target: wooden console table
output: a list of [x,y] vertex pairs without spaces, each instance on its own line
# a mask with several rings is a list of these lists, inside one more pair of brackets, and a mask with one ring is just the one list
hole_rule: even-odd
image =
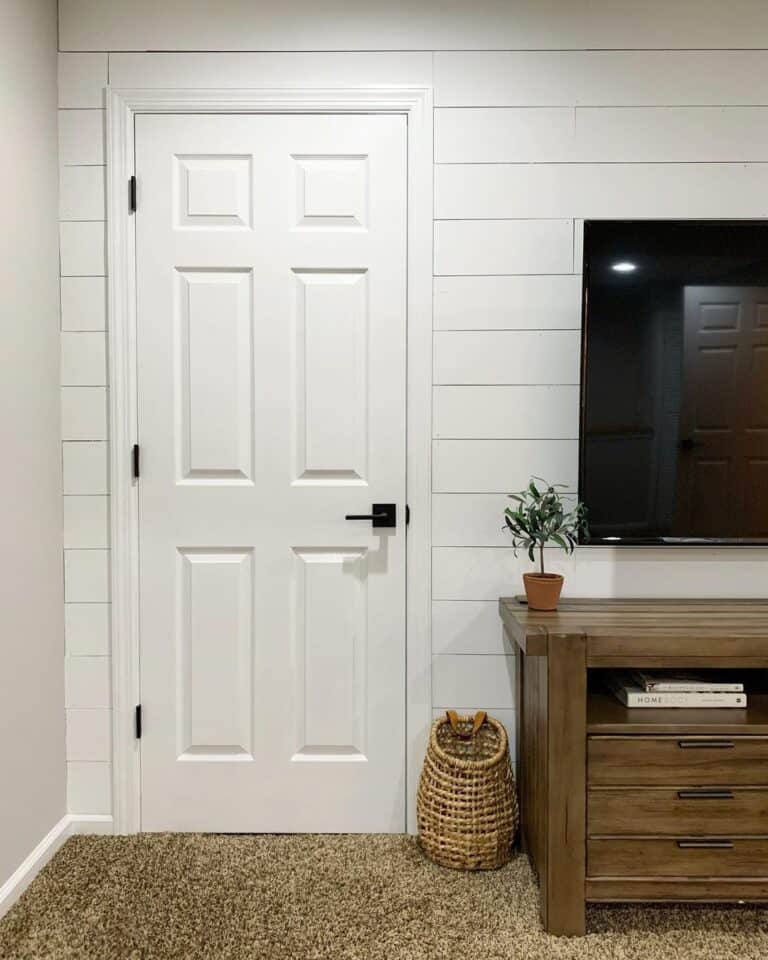
[[[587,902],[660,901],[756,902],[768,900],[768,601],[672,601],[564,600],[555,614],[530,611],[521,599],[500,599],[500,616],[517,656],[518,751],[522,845],[539,877],[543,928],[554,934],[583,935]],[[600,682],[601,668],[654,668],[739,669],[747,681],[747,709],[626,709]]]

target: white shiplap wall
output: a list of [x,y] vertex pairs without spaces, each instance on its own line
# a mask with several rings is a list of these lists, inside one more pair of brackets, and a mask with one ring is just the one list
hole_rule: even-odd
[[66,667],[65,672],[69,813],[107,814],[111,812],[111,743],[109,609],[109,495],[107,440],[107,417],[104,91],[107,80],[107,55],[61,55],[59,74],[59,116],[61,291],[61,365]]
[[[489,708],[514,730],[513,662],[497,624],[496,597],[517,591],[525,559],[514,557],[500,530],[505,491],[522,486],[532,473],[576,484],[581,222],[588,217],[757,217],[766,215],[768,198],[768,52],[756,50],[591,50],[506,52],[194,54],[72,53],[61,54],[62,270],[62,371],[66,552],[68,736],[71,810],[98,813],[109,808],[109,684],[105,320],[103,87],[108,75],[115,86],[244,87],[268,83],[433,83],[435,87],[435,259],[433,443],[433,707]],[[583,595],[762,595],[766,588],[766,562],[762,551],[677,550],[673,552],[593,548],[569,560],[555,552],[551,566],[569,574],[568,592]],[[115,24],[77,17],[86,0],[65,0],[63,7],[68,47],[115,48]],[[699,20],[690,26],[669,20],[670,47],[712,46],[717,33]],[[663,36],[664,24],[648,15],[628,21],[621,46],[664,46],[648,40],[648,23]],[[605,45],[618,28],[609,31],[584,47]],[[728,34],[730,47],[744,46],[742,36]],[[748,3],[757,27],[762,8]],[[200,36],[195,50],[215,41]],[[602,4],[610,18],[618,5]]]

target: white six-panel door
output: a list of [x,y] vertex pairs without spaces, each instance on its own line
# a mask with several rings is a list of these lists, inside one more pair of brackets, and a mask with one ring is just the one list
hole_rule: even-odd
[[[404,116],[235,115],[141,116],[136,118],[138,427],[142,458],[139,486],[143,829],[219,831],[402,831],[405,824],[406,121]],[[398,527],[374,530],[369,522],[344,520],[384,502],[397,504]]]

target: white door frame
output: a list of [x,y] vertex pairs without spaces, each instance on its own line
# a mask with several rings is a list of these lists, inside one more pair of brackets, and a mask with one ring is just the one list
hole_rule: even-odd
[[107,89],[108,239],[109,315],[108,327],[111,504],[111,534],[113,801],[114,832],[135,833],[140,830],[141,790],[139,742],[135,739],[134,710],[140,701],[138,549],[138,487],[132,476],[131,450],[137,436],[136,302],[135,221],[128,208],[128,181],[134,174],[134,117],[140,113],[329,113],[404,114],[408,118],[407,434],[407,501],[412,511],[407,541],[406,733],[407,737],[406,788],[408,831],[416,832],[416,786],[431,721],[431,461],[433,192],[432,91],[427,87],[345,87],[301,88],[272,86],[241,90]]

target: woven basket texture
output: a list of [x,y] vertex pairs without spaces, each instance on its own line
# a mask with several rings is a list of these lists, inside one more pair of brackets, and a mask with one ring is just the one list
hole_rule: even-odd
[[486,717],[477,731],[473,733],[476,718],[454,714],[455,731],[448,717],[436,720],[431,729],[429,744],[418,788],[417,813],[421,847],[430,858],[442,866],[465,870],[497,869],[510,861],[519,819],[517,795],[509,754],[507,733],[503,725],[492,717]]

